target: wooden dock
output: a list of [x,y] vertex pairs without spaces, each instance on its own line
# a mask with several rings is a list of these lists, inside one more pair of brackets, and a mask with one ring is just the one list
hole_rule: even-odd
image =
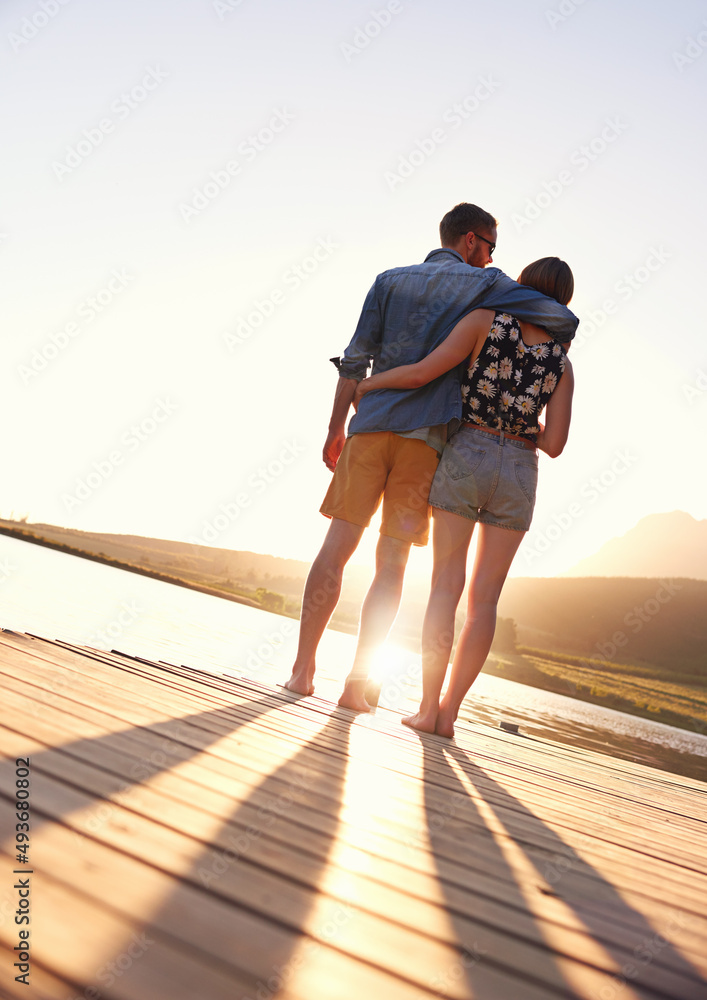
[[[0,886],[0,996],[47,1000],[427,1000],[435,996],[481,1000],[707,999],[707,785],[643,766],[485,726],[461,725],[455,742],[415,734],[387,709],[359,718],[323,700],[171,665],[0,631],[2,882]],[[17,863],[15,843],[15,760],[31,757],[31,830],[27,866]],[[16,869],[30,868],[30,988],[17,981]]]

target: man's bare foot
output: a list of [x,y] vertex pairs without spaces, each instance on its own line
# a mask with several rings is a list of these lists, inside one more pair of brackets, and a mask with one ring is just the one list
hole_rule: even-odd
[[314,691],[314,686],[310,678],[305,676],[297,675],[293,672],[292,677],[282,686],[286,689],[305,696],[312,695]]
[[438,714],[434,732],[438,735],[450,738],[454,737],[454,723],[457,715],[450,710],[441,706]]
[[346,684],[338,703],[340,707],[347,708],[356,712],[366,713],[371,711],[371,706],[366,700],[364,694],[365,682],[354,682]]
[[437,719],[437,709],[425,712],[419,711],[413,715],[405,717],[401,720],[402,724],[421,732],[430,733],[434,733]]

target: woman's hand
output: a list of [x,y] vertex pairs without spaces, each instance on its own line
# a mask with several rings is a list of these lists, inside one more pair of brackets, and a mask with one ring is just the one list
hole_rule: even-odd
[[357,411],[362,397],[368,391],[368,387],[366,383],[371,382],[371,377],[365,378],[359,382],[354,395],[352,403],[355,411]]

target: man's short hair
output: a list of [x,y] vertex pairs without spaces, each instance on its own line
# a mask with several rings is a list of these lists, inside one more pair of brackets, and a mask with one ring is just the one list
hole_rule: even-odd
[[451,246],[467,233],[481,228],[491,229],[497,226],[497,220],[487,212],[475,205],[468,203],[460,203],[444,216],[440,224],[440,232],[441,246],[446,247]]

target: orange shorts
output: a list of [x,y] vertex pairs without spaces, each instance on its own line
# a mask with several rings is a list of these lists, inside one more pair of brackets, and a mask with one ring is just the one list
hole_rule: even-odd
[[427,544],[429,529],[428,495],[439,460],[437,452],[421,440],[406,438],[391,432],[356,433],[347,439],[338,462],[330,485],[320,510],[323,515],[367,527],[383,498],[381,534],[419,545]]

